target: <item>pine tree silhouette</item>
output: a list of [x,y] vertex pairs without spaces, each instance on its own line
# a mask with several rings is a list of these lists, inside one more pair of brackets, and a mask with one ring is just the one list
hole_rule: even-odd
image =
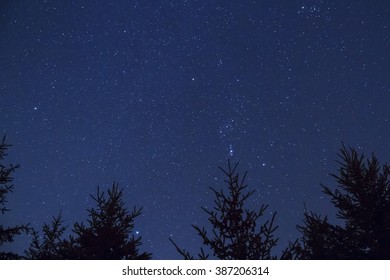
[[[14,187],[11,183],[12,183],[13,179],[12,174],[19,166],[10,164],[8,167],[0,163],[0,211],[2,216],[9,210],[5,205],[7,201],[6,196],[13,191]],[[9,227],[5,227],[2,225],[0,225],[0,247],[6,243],[10,243],[14,242],[14,238],[18,235],[24,233],[28,233],[30,229],[28,225],[20,225]],[[6,151],[11,145],[5,143],[5,135],[0,143],[0,160],[3,160],[6,155]],[[0,251],[0,259],[19,259],[22,257],[16,253],[10,252],[6,252]]]
[[41,238],[41,234],[33,228],[32,233],[33,238],[28,250],[25,251],[26,257],[27,259],[50,260],[68,259],[70,254],[71,249],[68,242],[62,238],[66,228],[63,224],[61,213],[57,217],[53,217],[52,225],[44,224],[42,230],[43,234]]
[[301,259],[390,259],[390,165],[384,164],[381,169],[377,158],[373,155],[366,162],[364,155],[360,155],[352,148],[347,149],[344,144],[338,157],[340,157],[338,175],[330,174],[336,179],[337,187],[333,190],[327,186],[321,185],[325,194],[330,197],[332,203],[338,210],[337,218],[341,221],[342,225],[334,225],[330,223],[328,217],[306,212],[303,225],[298,226],[299,231],[303,233],[302,246],[297,248]]
[[[210,235],[205,228],[201,228],[195,225],[192,226],[202,239],[204,245],[210,249],[214,257],[224,260],[247,260],[272,259],[277,258],[271,254],[271,250],[276,246],[278,239],[274,237],[274,233],[277,228],[274,224],[276,212],[272,215],[272,218],[259,225],[259,218],[263,216],[269,205],[262,205],[258,211],[250,210],[244,208],[245,201],[252,196],[255,191],[244,192],[247,187],[244,183],[247,172],[240,181],[239,175],[236,171],[238,164],[237,162],[233,168],[228,160],[228,170],[218,167],[227,176],[228,194],[223,190],[218,191],[210,187],[215,196],[215,203],[214,210],[209,210],[203,206],[202,209],[207,213],[212,229]],[[192,255],[184,249],[180,248],[171,238],[170,240],[177,250],[185,259],[193,259]],[[198,255],[198,259],[206,259],[209,257],[201,247],[201,251]]]
[[123,190],[118,189],[118,184],[113,183],[112,188],[108,190],[107,195],[98,188],[96,196],[91,196],[97,205],[96,208],[88,209],[89,217],[86,224],[76,222],[72,230],[73,234],[69,236],[69,239],[63,239],[62,236],[66,229],[62,224],[63,222],[60,214],[57,218],[53,218],[52,226],[46,225],[43,226],[43,238],[41,238],[37,232],[34,232],[34,237],[29,249],[25,254],[31,259],[71,259],[106,260],[113,259],[142,260],[151,258],[151,253],[144,252],[140,253],[138,248],[141,244],[141,236],[136,237],[132,234],[134,227],[134,221],[142,212],[142,208],[138,209],[134,208],[130,214],[126,208],[123,201]]

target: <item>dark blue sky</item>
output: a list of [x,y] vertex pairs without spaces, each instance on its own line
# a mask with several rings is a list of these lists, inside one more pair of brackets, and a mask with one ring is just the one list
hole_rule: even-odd
[[[144,206],[143,216],[136,221],[136,228],[143,236],[144,249],[152,252],[157,259],[179,258],[168,237],[195,253],[202,243],[190,224],[207,225],[207,216],[201,211],[200,206],[213,206],[213,197],[208,187],[221,188],[225,186],[218,165],[225,166],[227,159],[240,160],[240,172],[248,171],[249,188],[257,190],[248,207],[256,207],[269,202],[269,211],[277,211],[278,234],[282,248],[298,235],[294,225],[301,222],[305,202],[308,209],[324,214],[333,212],[330,202],[321,192],[320,183],[335,184],[327,174],[336,171],[336,155],[342,142],[368,154],[374,152],[383,163],[390,158],[390,94],[389,69],[390,24],[389,1],[83,1],[0,1],[0,130],[14,146],[9,152],[7,162],[20,163],[21,167],[15,174],[15,192],[8,197],[11,212],[1,218],[9,225],[28,222],[37,227],[62,211],[66,224],[84,220],[87,215],[86,208],[94,206],[88,195],[95,193],[97,186],[108,187],[116,180],[125,190],[127,207]],[[24,246],[15,243],[14,247],[19,250]]]

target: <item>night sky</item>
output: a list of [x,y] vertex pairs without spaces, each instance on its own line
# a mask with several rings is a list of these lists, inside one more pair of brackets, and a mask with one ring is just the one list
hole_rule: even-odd
[[[249,190],[257,189],[247,206],[254,209],[265,203],[269,204],[266,219],[276,210],[280,248],[300,235],[294,226],[302,222],[304,207],[322,214],[334,214],[333,207],[321,191],[320,183],[336,185],[328,173],[335,173],[338,165],[335,161],[342,142],[369,156],[373,151],[383,164],[390,159],[389,141],[390,137],[390,1],[288,1],[124,1],[0,1],[0,133],[7,136],[7,143],[13,145],[4,163],[18,163],[22,165],[14,175],[15,192],[8,196],[10,212],[0,218],[9,226],[28,222],[38,229],[61,211],[66,225],[87,219],[87,209],[95,205],[89,196],[100,186],[106,189],[115,181],[124,189],[126,205],[144,207],[143,215],[136,220],[136,229],[143,239],[142,249],[153,253],[153,259],[181,259],[168,239],[172,238],[192,253],[197,253],[202,243],[190,224],[207,225],[207,216],[200,206],[212,207],[214,198],[209,186],[218,189],[226,186],[218,166],[226,167],[227,159],[240,162],[239,169],[241,173],[248,171]],[[24,238],[11,245],[14,250],[23,250],[28,239]]]

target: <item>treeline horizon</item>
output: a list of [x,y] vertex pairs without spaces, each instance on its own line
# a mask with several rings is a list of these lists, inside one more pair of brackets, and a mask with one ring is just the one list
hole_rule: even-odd
[[[167,239],[177,251],[179,259],[264,260],[276,259],[311,260],[342,259],[348,260],[369,259],[390,259],[390,165],[381,164],[373,153],[370,158],[343,144],[338,154],[339,159],[337,173],[331,174],[337,186],[331,187],[320,184],[322,191],[337,211],[338,224],[332,224],[327,215],[310,212],[305,209],[301,223],[296,226],[300,235],[297,239],[291,240],[281,253],[275,253],[279,239],[277,233],[279,225],[275,225],[276,211],[268,220],[263,216],[270,205],[264,203],[257,209],[248,209],[245,204],[255,191],[249,189],[245,182],[247,171],[241,176],[237,170],[239,162],[232,163],[227,159],[227,167],[218,167],[225,177],[225,186],[220,189],[210,188],[214,197],[214,205],[207,207],[201,206],[210,224],[203,226],[194,225],[188,230],[194,230],[201,240],[200,252],[190,252],[181,244],[177,244],[171,237]],[[92,260],[124,259],[131,260],[147,260],[153,258],[153,252],[141,251],[142,236],[134,232],[135,221],[142,213],[142,208],[133,207],[130,212],[123,201],[123,191],[115,181],[105,193],[98,187],[95,195],[91,195],[96,207],[89,208],[87,221],[83,223],[76,222],[70,227],[65,226],[61,213],[37,230],[28,224],[5,226],[0,223],[0,259],[77,260],[85,259]],[[10,145],[4,135],[0,144],[0,216],[5,215],[11,210],[6,207],[7,197],[13,190],[13,174],[21,166],[3,163]],[[23,254],[1,249],[4,244],[14,244],[16,236],[27,235],[33,237]],[[70,228],[70,235],[64,236]]]

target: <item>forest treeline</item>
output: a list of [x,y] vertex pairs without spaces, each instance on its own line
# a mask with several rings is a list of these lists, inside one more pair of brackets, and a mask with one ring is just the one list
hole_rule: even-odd
[[[264,217],[265,212],[270,206],[266,204],[261,205],[256,209],[247,209],[246,202],[254,193],[245,183],[247,173],[239,174],[238,163],[227,162],[227,167],[219,167],[226,179],[221,189],[211,188],[214,199],[213,207],[201,207],[208,218],[209,224],[202,227],[193,224],[192,228],[200,237],[200,252],[189,252],[180,244],[171,239],[166,238],[178,252],[178,258],[189,259],[256,260],[267,259],[390,259],[390,166],[386,164],[381,165],[373,153],[369,159],[354,149],[343,144],[339,152],[338,169],[336,173],[331,175],[335,181],[335,187],[320,185],[323,192],[337,211],[337,224],[332,224],[326,215],[305,211],[301,223],[296,226],[301,236],[295,240],[291,240],[282,253],[276,254],[275,250],[278,243],[277,231],[278,227],[275,223],[276,212],[268,219]],[[130,212],[123,201],[123,192],[115,182],[105,193],[98,188],[96,194],[92,196],[96,206],[89,209],[86,223],[73,223],[70,235],[64,236],[67,228],[60,213],[40,229],[36,229],[27,224],[8,226],[0,224],[0,259],[85,259],[94,260],[115,259],[144,260],[153,258],[152,252],[144,252],[140,249],[142,237],[134,234],[134,226],[136,218],[141,215],[143,209],[134,207]],[[19,166],[4,163],[6,153],[10,146],[3,138],[0,144],[0,216],[8,214],[7,197],[13,190],[13,175]],[[15,242],[16,236],[24,234],[30,235],[32,240],[23,254],[3,250],[4,245]]]

